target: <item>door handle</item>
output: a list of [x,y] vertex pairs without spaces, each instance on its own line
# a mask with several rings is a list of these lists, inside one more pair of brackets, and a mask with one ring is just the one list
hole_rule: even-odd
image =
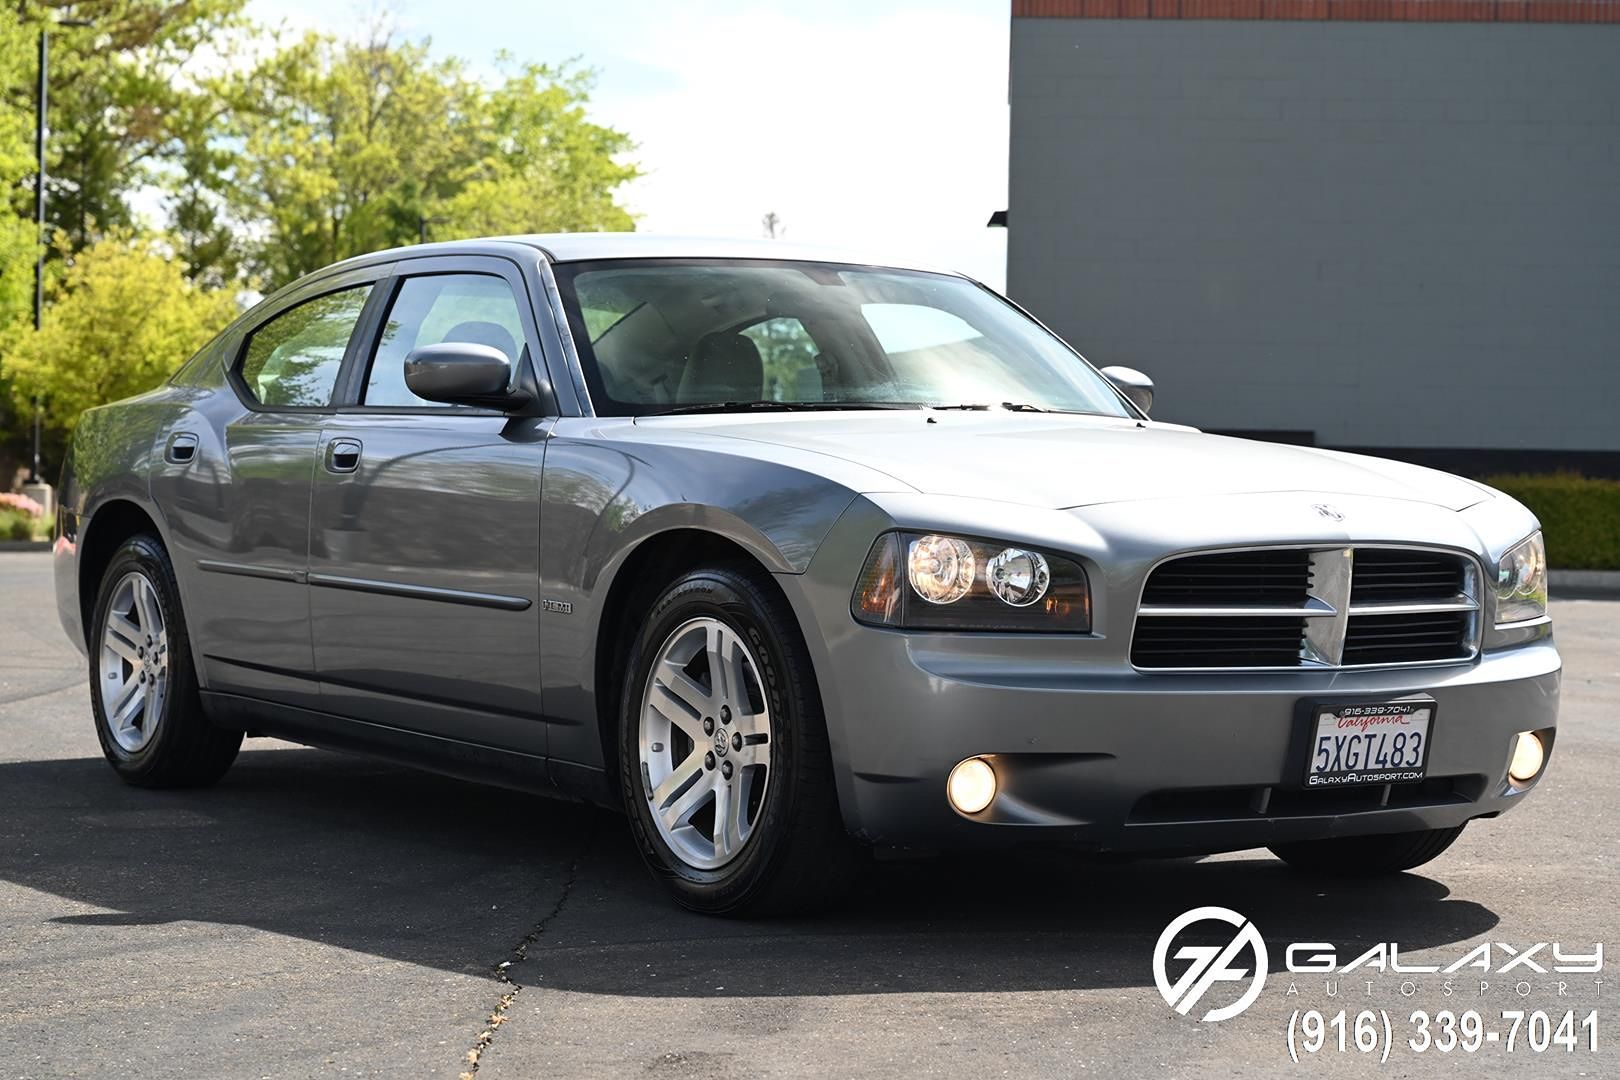
[[362,445],[359,440],[347,438],[337,438],[328,443],[325,461],[327,470],[334,473],[351,473],[356,471],[360,461]]
[[166,445],[164,457],[168,463],[184,465],[190,463],[195,457],[199,442],[198,436],[188,432],[176,432],[169,437]]

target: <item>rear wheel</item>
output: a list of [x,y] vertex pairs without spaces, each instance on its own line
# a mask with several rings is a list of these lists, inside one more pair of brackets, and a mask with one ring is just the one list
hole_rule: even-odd
[[1346,877],[1362,877],[1392,874],[1416,868],[1438,857],[1461,835],[1464,825],[1451,828],[1402,833],[1336,838],[1271,846],[1270,850],[1293,868],[1315,874]]
[[239,749],[244,733],[215,727],[203,715],[184,618],[169,556],[157,538],[145,534],[132,537],[115,553],[101,579],[94,615],[89,660],[92,704],[98,737],[107,760],[127,783],[149,787],[186,787],[213,784],[227,771]]
[[826,733],[809,658],[786,603],[750,575],[729,567],[692,571],[666,589],[646,617],[630,653],[620,726],[621,781],[635,837],[647,864],[685,907],[713,914],[736,915],[801,911],[826,905],[840,893],[852,875],[856,852],[839,816]]

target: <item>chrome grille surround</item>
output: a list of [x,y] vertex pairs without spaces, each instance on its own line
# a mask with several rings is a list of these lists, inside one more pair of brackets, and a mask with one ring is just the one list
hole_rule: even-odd
[[[1304,600],[1300,603],[1232,602],[1188,604],[1140,603],[1132,635],[1131,661],[1134,668],[1151,672],[1402,668],[1452,665],[1473,661],[1479,653],[1482,630],[1483,573],[1475,556],[1453,549],[1397,544],[1361,544],[1332,546],[1285,545],[1192,552],[1166,557],[1150,569],[1142,596],[1154,593],[1154,577],[1166,566],[1185,570],[1187,560],[1228,558],[1241,553],[1304,552],[1308,559],[1308,573],[1303,581]],[[1190,620],[1211,619],[1211,640],[1248,620],[1274,620],[1297,617],[1301,626],[1300,647],[1292,662],[1285,664],[1144,663],[1138,646],[1152,645],[1152,630],[1144,637],[1144,628],[1168,618],[1182,635]],[[1354,601],[1356,552],[1377,552],[1383,563],[1402,552],[1425,557],[1435,565],[1455,566],[1456,575],[1443,594],[1426,588],[1398,600]],[[1364,629],[1358,638],[1374,637],[1387,626],[1391,635],[1409,631],[1419,642],[1413,652],[1435,652],[1434,617],[1458,619],[1454,655],[1381,661],[1345,660],[1346,644],[1354,625]],[[1353,646],[1355,656],[1399,652],[1399,645],[1358,643]],[[1392,626],[1392,616],[1412,616],[1412,627]]]

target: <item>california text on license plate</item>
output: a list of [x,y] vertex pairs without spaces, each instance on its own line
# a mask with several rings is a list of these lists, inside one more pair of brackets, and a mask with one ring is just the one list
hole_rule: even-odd
[[1320,705],[1315,707],[1310,759],[1304,785],[1315,788],[1352,785],[1417,782],[1424,778],[1435,706],[1431,699],[1399,702],[1349,705]]

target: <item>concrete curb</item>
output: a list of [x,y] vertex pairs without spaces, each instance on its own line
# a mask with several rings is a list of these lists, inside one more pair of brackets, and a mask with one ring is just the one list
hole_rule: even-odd
[[52,542],[47,540],[41,541],[21,541],[7,540],[0,542],[0,552],[22,552],[45,551],[51,550]]
[[1549,570],[1549,585],[1552,596],[1577,595],[1620,597],[1620,570],[1554,570]]

